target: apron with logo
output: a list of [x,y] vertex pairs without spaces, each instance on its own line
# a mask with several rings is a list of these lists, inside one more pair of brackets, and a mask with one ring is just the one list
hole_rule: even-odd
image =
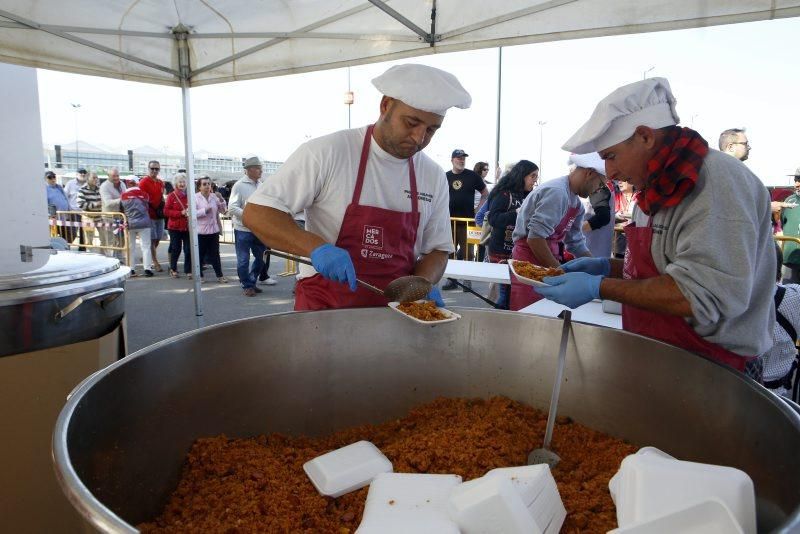
[[[747,362],[755,359],[733,353],[716,344],[707,341],[697,334],[684,318],[645,310],[630,305],[622,304],[622,321],[624,330],[659,340],[705,356],[738,370],[744,372]],[[624,229],[627,241],[623,273],[624,279],[644,279],[660,276],[652,256],[651,250],[653,231],[651,224],[652,216],[645,227],[640,228],[630,222]]]
[[[408,158],[412,211],[407,213],[359,204],[374,125],[367,129],[362,150],[355,188],[351,202],[346,210],[335,246],[348,250],[358,278],[383,289],[394,279],[412,274],[415,263],[414,247],[420,216],[418,205],[416,177],[412,159]],[[353,293],[347,284],[328,280],[317,274],[299,281],[296,287],[295,310],[299,311],[357,307],[384,306],[388,303],[387,299],[360,286]]]
[[[551,253],[560,262],[565,261],[568,253],[564,249],[563,239],[575,220],[580,210],[580,202],[574,207],[570,207],[551,235],[546,240]],[[517,311],[530,305],[542,299],[542,296],[535,292],[533,287],[520,283],[512,273],[511,283],[510,310]],[[515,240],[512,252],[512,259],[531,262],[537,265],[543,265],[542,261],[536,258],[527,242],[526,238]]]

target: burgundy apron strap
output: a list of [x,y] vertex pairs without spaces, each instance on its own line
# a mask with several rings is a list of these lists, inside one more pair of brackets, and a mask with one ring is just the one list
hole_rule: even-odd
[[408,158],[409,170],[409,175],[411,195],[412,207],[412,213],[418,213],[418,199],[416,178],[415,169],[412,157]]
[[357,176],[357,180],[355,186],[351,203],[355,205],[359,204],[363,184],[365,173],[374,126],[374,124],[368,127],[363,143]]

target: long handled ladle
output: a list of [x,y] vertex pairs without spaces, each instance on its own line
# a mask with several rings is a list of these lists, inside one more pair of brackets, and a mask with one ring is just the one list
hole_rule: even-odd
[[[432,284],[426,279],[419,276],[410,275],[397,278],[389,283],[383,291],[375,286],[357,278],[356,282],[367,289],[385,297],[390,301],[405,302],[412,302],[424,298],[432,290]],[[270,254],[286,259],[313,266],[312,262],[307,258],[271,249]]]
[[556,375],[551,397],[543,447],[536,449],[529,453],[527,461],[528,465],[541,464],[546,463],[552,468],[556,466],[560,461],[560,457],[550,449],[551,442],[556,416],[557,408],[564,371],[565,365],[566,352],[571,324],[571,310],[565,310],[558,315],[563,319],[563,324],[561,340],[559,350]]

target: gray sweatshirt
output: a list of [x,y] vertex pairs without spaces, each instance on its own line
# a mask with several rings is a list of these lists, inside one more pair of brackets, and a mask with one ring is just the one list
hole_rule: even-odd
[[244,176],[233,185],[228,205],[228,213],[231,217],[235,230],[251,232],[248,228],[242,224],[242,216],[244,208],[248,198],[254,193],[261,182],[253,182],[249,177]]
[[513,234],[513,240],[532,238],[546,238],[550,236],[561,221],[570,207],[578,207],[579,211],[564,239],[564,243],[568,251],[577,256],[588,254],[584,236],[581,229],[585,211],[579,197],[569,189],[568,177],[564,176],[549,181],[534,189],[527,197],[518,211],[515,228]]
[[[688,321],[700,336],[735,353],[748,356],[761,355],[771,347],[773,326],[775,319],[773,295],[775,283],[775,256],[771,224],[770,196],[762,182],[739,160],[711,149],[701,168],[695,188],[677,207],[661,209],[652,219],[654,232],[651,251],[657,270],[674,278],[681,291],[691,304],[694,318]],[[639,226],[646,226],[649,218],[636,206],[633,212],[633,221]]]

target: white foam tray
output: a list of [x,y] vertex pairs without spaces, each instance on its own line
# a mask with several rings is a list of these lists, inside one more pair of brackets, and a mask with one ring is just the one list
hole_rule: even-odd
[[305,463],[303,468],[313,484],[320,494],[332,497],[337,497],[369,485],[373,478],[380,473],[391,472],[393,468],[391,463],[375,445],[367,441],[359,441],[315,458]]

